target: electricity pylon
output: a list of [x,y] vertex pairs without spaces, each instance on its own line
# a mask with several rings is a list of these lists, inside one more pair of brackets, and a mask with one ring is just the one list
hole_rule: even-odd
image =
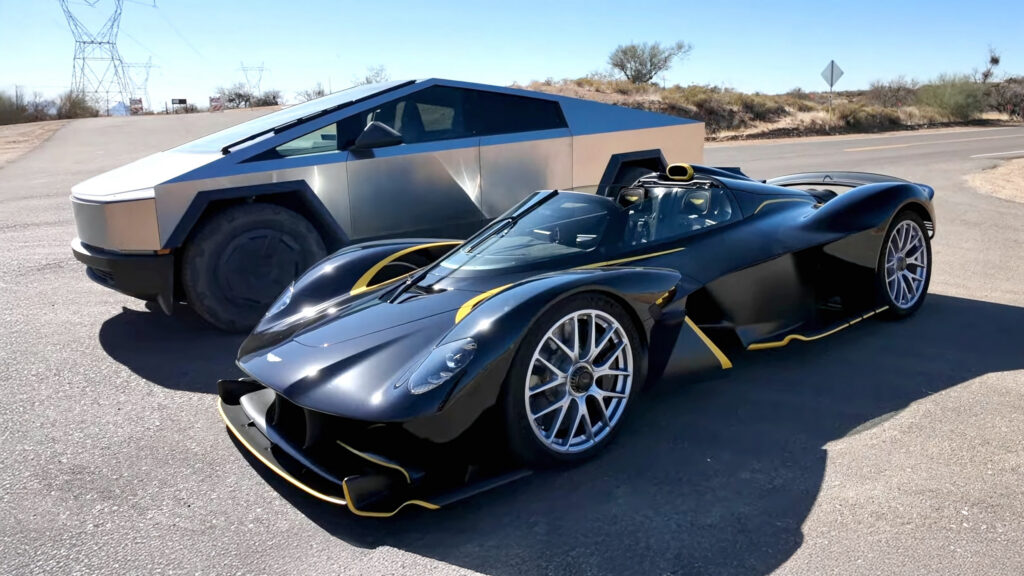
[[[125,70],[126,66],[118,50],[117,41],[124,0],[113,0],[114,9],[101,28],[95,33],[89,30],[75,15],[67,0],[59,0],[62,9],[75,40],[75,53],[73,61],[72,91],[86,95],[98,104],[102,104],[108,114],[113,100],[127,106],[132,96],[132,86]],[[91,8],[96,6],[101,0],[85,0],[85,4]]]

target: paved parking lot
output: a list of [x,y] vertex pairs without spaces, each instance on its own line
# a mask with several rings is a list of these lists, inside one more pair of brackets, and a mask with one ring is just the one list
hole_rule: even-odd
[[5,407],[0,425],[0,573],[269,574],[572,574],[763,574],[1024,574],[1024,205],[974,193],[962,176],[998,162],[990,153],[1024,149],[1024,128],[980,129],[708,147],[707,164],[742,166],[757,178],[824,168],[872,170],[934,184],[938,216],[932,293],[918,315],[904,323],[863,322],[828,339],[734,357],[735,370],[708,381],[661,382],[640,400],[620,437],[600,459],[571,470],[546,472],[438,512],[412,511],[389,520],[361,519],[312,499],[271,475],[234,445],[216,413],[215,380],[237,373],[232,360],[241,338],[210,330],[189,312],[173,318],[89,282],[68,248],[74,233],[67,196],[70,186],[89,176],[240,120],[245,113],[72,121],[41,146],[0,169],[0,381]]

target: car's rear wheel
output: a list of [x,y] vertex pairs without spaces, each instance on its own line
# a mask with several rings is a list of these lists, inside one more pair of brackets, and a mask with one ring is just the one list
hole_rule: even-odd
[[324,244],[313,226],[299,214],[279,206],[268,204],[245,204],[230,207],[203,222],[184,250],[182,265],[182,283],[188,303],[202,317],[218,328],[235,332],[248,330],[255,326],[271,303],[293,279],[325,256]]
[[521,345],[503,388],[502,412],[511,450],[524,464],[539,466],[584,460],[599,452],[617,432],[633,395],[640,385],[642,368],[639,334],[630,318],[618,304],[605,296],[588,294],[573,297],[555,306],[540,317]]
[[932,256],[930,242],[923,220],[915,213],[908,211],[902,211],[894,218],[885,237],[877,266],[876,282],[879,301],[888,307],[885,314],[891,318],[901,318],[913,314],[924,302],[930,281]]

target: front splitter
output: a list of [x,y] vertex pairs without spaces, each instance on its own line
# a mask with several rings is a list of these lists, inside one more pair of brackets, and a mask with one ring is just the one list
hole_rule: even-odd
[[255,425],[240,403],[239,387],[248,388],[259,385],[250,381],[221,381],[218,410],[227,428],[243,447],[278,476],[310,496],[329,503],[346,507],[354,514],[366,517],[390,517],[404,508],[412,506],[434,510],[529,475],[531,470],[517,468],[481,476],[470,481],[447,486],[428,483],[427,487],[415,485],[411,482],[409,473],[400,466],[354,449],[339,440],[338,444],[344,447],[352,459],[352,474],[334,475],[322,474],[277,446]]

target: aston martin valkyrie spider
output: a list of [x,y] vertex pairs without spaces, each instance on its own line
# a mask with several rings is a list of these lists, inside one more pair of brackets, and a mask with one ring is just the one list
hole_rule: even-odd
[[350,247],[333,254],[302,275],[276,301],[239,350],[238,364],[249,378],[221,381],[219,406],[224,421],[241,444],[282,477],[309,493],[363,515],[388,515],[409,504],[433,508],[517,477],[527,469],[588,459],[611,441],[645,384],[699,371],[728,369],[735,354],[818,339],[875,315],[899,319],[921,307],[929,286],[934,219],[931,187],[881,175],[842,172],[797,174],[762,182],[746,177],[738,170],[676,164],[605,196],[550,189],[533,194],[466,241],[390,240]]

